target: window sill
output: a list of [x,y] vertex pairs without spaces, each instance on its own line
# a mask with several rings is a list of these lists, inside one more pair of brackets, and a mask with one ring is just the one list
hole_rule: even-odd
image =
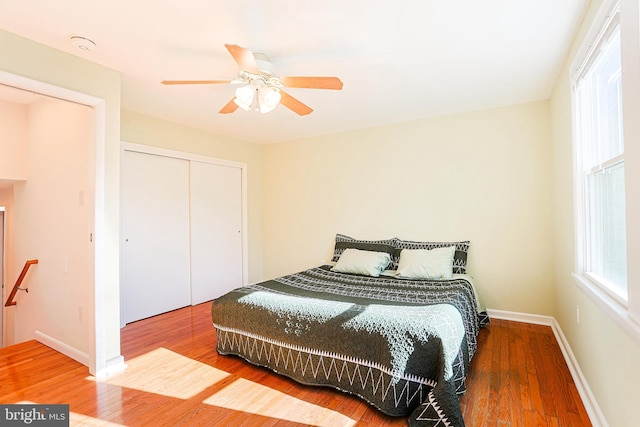
[[626,333],[640,344],[640,324],[630,317],[627,308],[621,304],[601,289],[590,280],[584,276],[573,273],[572,275],[579,289],[592,299],[605,313],[610,318]]

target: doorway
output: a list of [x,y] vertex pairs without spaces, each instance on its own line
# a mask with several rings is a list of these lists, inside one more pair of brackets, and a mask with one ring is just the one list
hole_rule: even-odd
[[[105,171],[107,147],[108,121],[107,100],[95,96],[10,73],[0,70],[0,85],[6,86],[33,94],[46,96],[86,106],[91,108],[91,130],[88,135],[88,154],[89,180],[86,188],[79,192],[78,205],[84,204],[94,212],[89,215],[88,240],[91,244],[89,282],[82,289],[88,291],[78,298],[84,298],[77,311],[78,317],[87,323],[85,327],[77,320],[67,323],[78,330],[86,331],[88,335],[80,345],[70,345],[65,342],[71,340],[78,341],[78,335],[65,328],[59,328],[62,338],[39,334],[37,339],[47,345],[89,367],[89,372],[94,375],[103,375],[110,370],[117,370],[124,366],[124,360],[120,354],[118,289],[114,290],[111,285],[115,280],[110,275],[110,271],[116,271],[115,277],[119,268],[117,256],[113,256],[108,252],[110,233],[108,211],[105,207],[108,198],[106,190],[113,179],[109,180]],[[55,260],[56,265],[61,260]]]
[[0,348],[4,348],[4,306],[5,302],[4,281],[4,265],[5,261],[4,250],[4,241],[5,243],[4,235],[5,207],[0,206],[0,290],[0,295],[2,296],[2,300],[0,306]]

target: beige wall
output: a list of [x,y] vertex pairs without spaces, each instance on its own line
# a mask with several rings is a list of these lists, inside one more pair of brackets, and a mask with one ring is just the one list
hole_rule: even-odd
[[[577,287],[571,275],[574,270],[574,255],[573,176],[571,89],[569,77],[571,61],[601,2],[593,0],[565,66],[560,74],[550,102],[551,110],[553,150],[553,184],[555,267],[556,317],[569,343],[581,369],[609,425],[617,427],[628,427],[637,426],[640,419],[637,386],[640,382],[640,343],[629,336],[591,299]],[[631,147],[637,147],[637,141],[625,141],[625,152]],[[580,324],[576,322],[576,305],[580,311]],[[631,3],[623,0],[623,7]],[[637,11],[634,16],[637,25]],[[635,173],[639,172],[640,168],[636,168]]]
[[248,212],[249,282],[261,281],[263,276],[262,265],[262,187],[261,183],[262,171],[262,146],[218,136],[174,123],[129,111],[121,111],[121,133],[123,141],[147,145],[239,162],[247,164]]
[[[329,259],[335,233],[374,239],[396,236],[416,240],[472,240],[469,267],[489,308],[556,316],[593,393],[611,426],[633,426],[640,417],[634,385],[640,383],[640,345],[629,337],[577,288],[571,279],[574,255],[573,245],[571,115],[568,65],[564,67],[550,101],[430,119],[260,147],[227,139],[125,110],[120,124],[120,80],[117,72],[0,31],[0,69],[106,99],[106,143],[104,163],[106,196],[103,211],[106,223],[104,263],[107,288],[103,294],[90,297],[106,299],[105,318],[106,359],[119,355],[119,261],[119,140],[190,152],[247,163],[249,178],[249,232],[250,282],[300,270]],[[584,23],[588,25],[600,1],[592,1]],[[7,190],[0,190],[0,202],[11,203],[14,195]],[[575,306],[580,306],[581,324],[575,322]]]
[[335,233],[343,233],[357,238],[378,239],[394,237],[417,240],[471,240],[469,271],[475,276],[487,306],[496,309],[550,315],[554,313],[552,266],[550,147],[549,108],[545,101],[504,108],[437,118],[266,146],[264,150],[264,271],[267,278],[314,266],[330,258]]

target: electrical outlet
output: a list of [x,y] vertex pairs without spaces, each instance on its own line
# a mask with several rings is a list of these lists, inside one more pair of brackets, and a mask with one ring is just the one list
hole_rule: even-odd
[[83,321],[83,310],[82,306],[79,306],[78,311],[79,316],[79,320]]
[[63,258],[62,259],[62,271],[63,273],[67,273],[68,269],[68,265],[67,258],[65,257]]
[[578,305],[576,305],[576,323],[579,324],[580,324],[580,310]]

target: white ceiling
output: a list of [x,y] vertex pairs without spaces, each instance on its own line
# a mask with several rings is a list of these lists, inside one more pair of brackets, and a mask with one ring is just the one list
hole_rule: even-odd
[[[227,136],[256,143],[270,143],[455,113],[548,99],[588,0],[331,0],[319,1],[287,0],[111,0],[107,1],[69,0],[0,0],[0,28],[122,72],[122,108],[162,118]],[[266,115],[239,110],[225,116],[217,113],[233,96],[234,85],[164,86],[161,80],[233,79],[239,70],[224,45],[235,44],[269,55],[279,76],[339,76],[344,83],[343,90],[288,89],[289,93],[316,110],[303,118],[281,105]],[[70,44],[70,35],[79,35],[93,40],[97,46],[91,53],[79,50]]]

